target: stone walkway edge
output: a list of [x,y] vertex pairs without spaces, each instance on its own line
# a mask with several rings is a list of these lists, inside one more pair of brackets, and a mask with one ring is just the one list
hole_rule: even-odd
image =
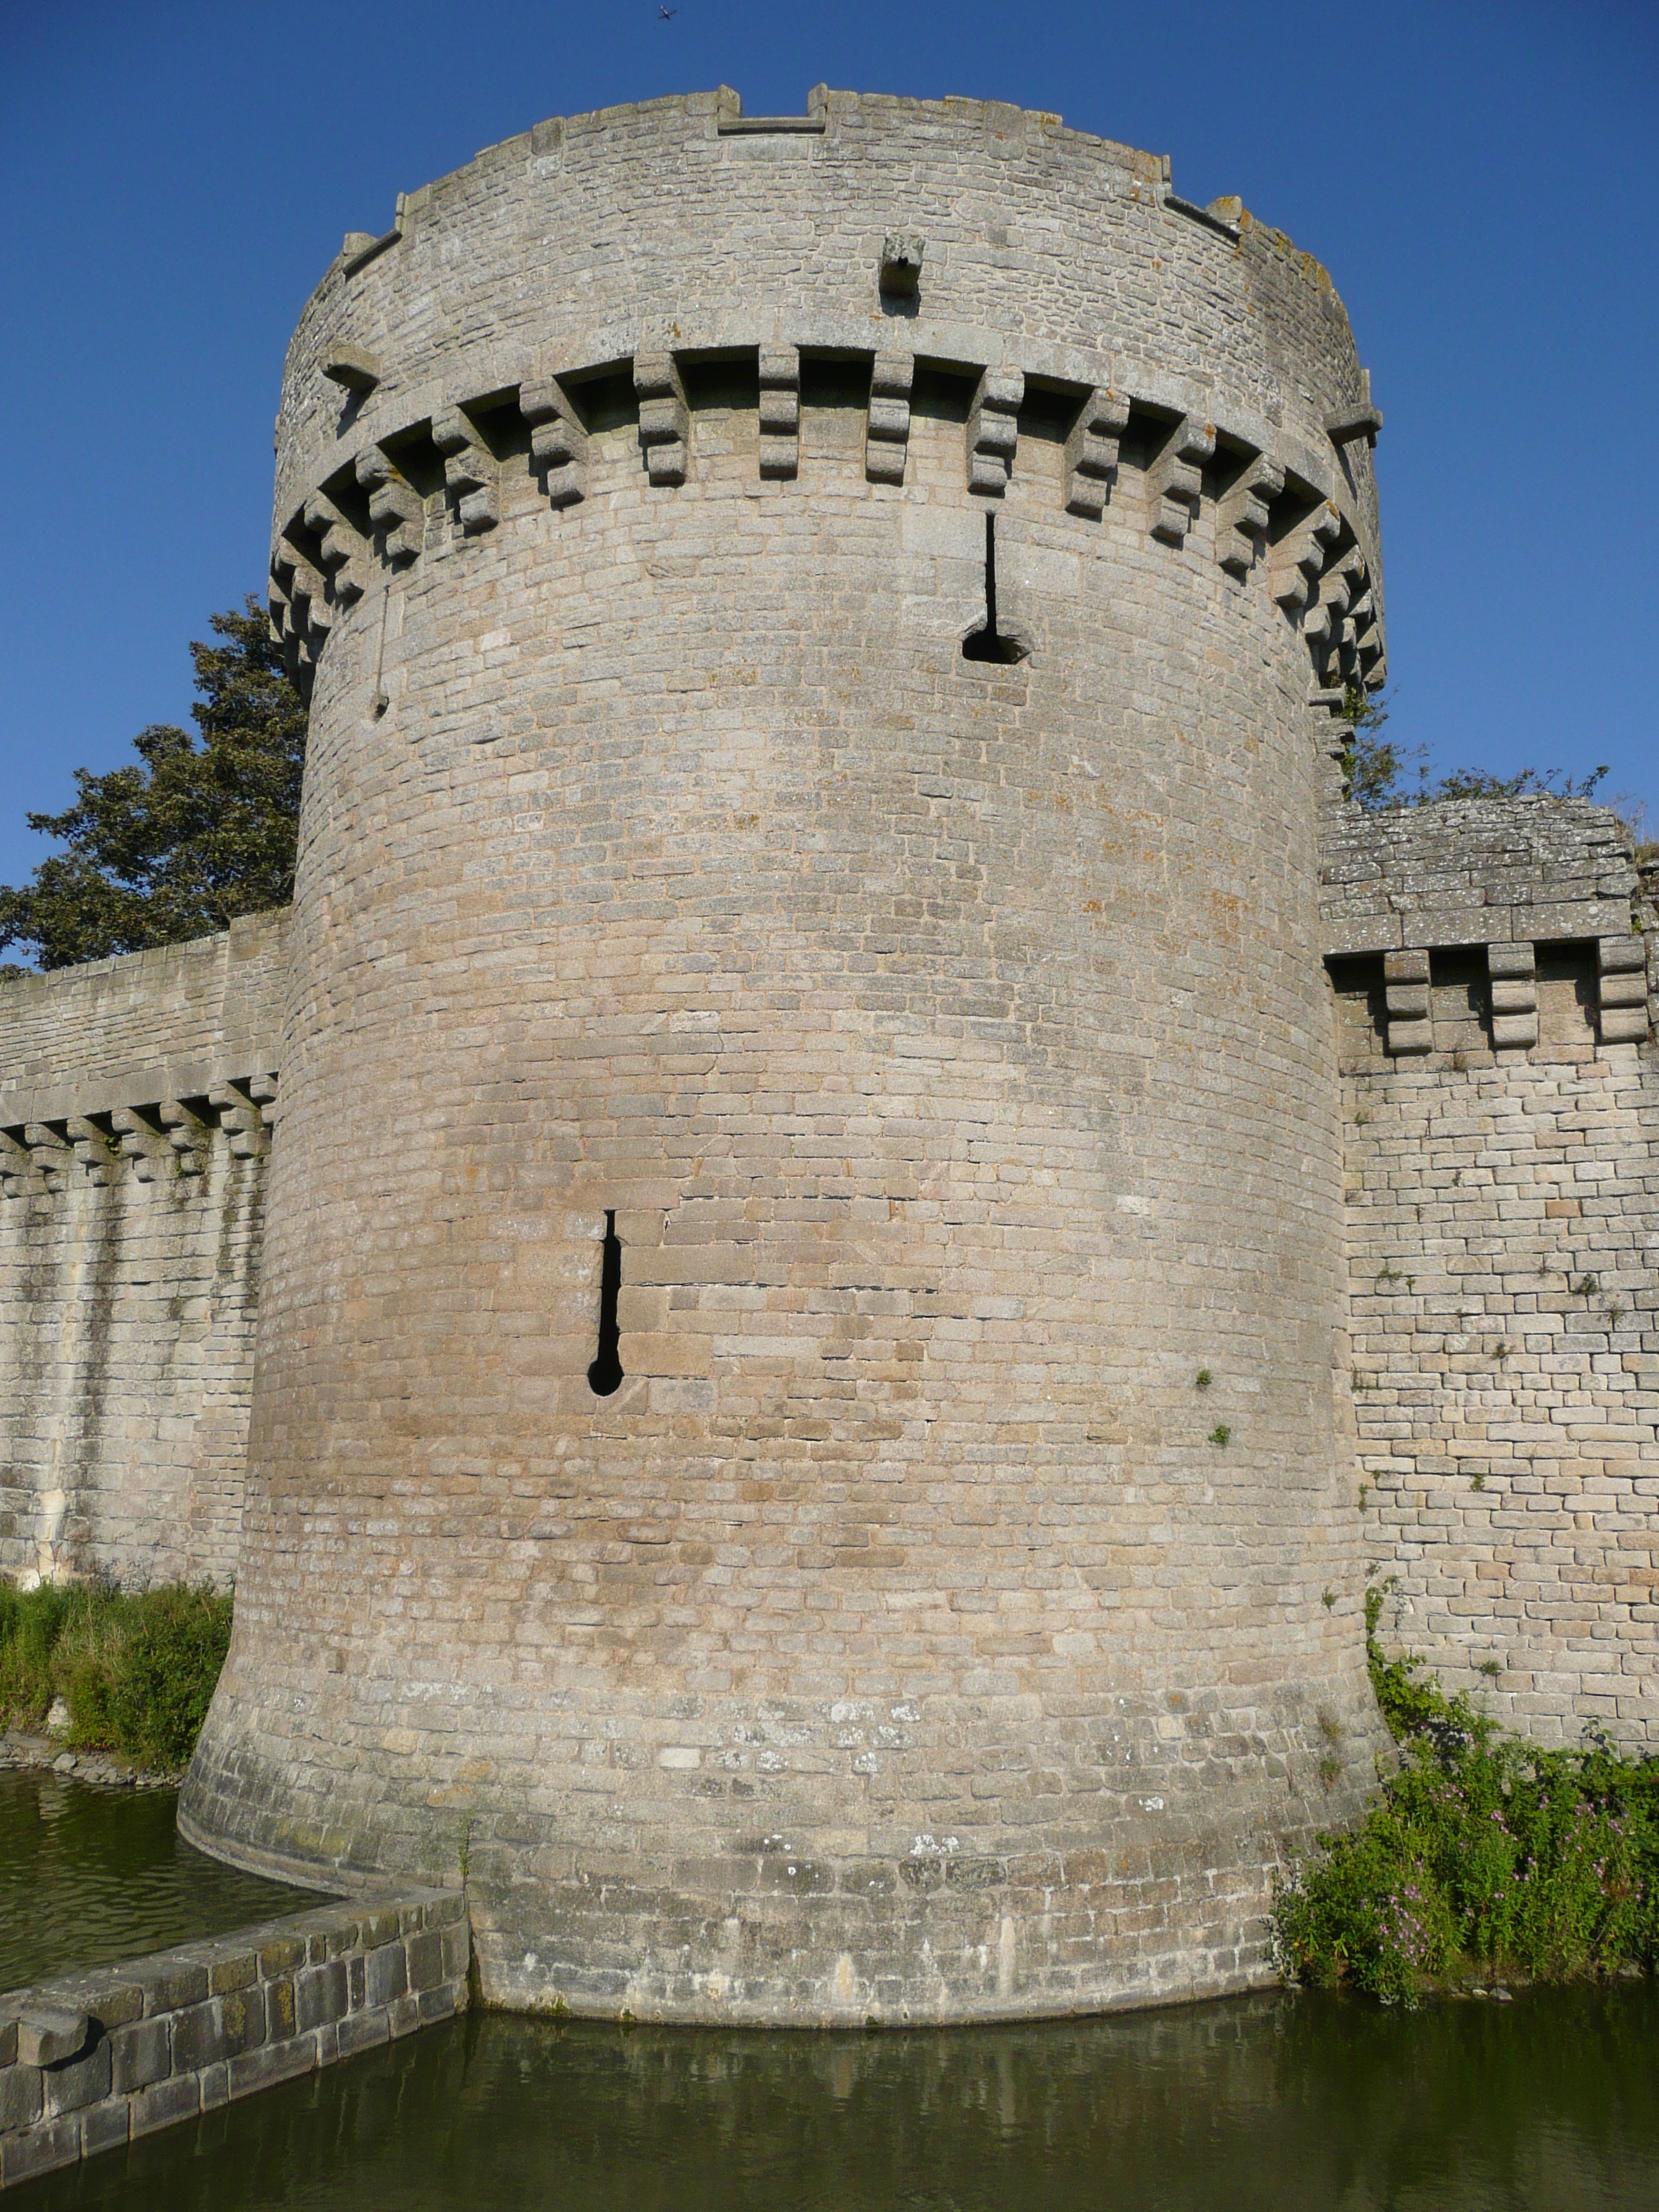
[[112,2148],[453,2015],[467,2008],[471,1942],[465,1897],[460,1890],[411,1888],[343,1899],[209,1939],[0,1995],[0,2190]]

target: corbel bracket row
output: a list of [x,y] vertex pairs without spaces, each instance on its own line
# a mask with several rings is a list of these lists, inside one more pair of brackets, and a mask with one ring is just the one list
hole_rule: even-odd
[[[1187,547],[1210,502],[1216,564],[1241,582],[1265,566],[1272,598],[1304,633],[1314,665],[1315,695],[1337,702],[1352,682],[1375,690],[1383,679],[1383,643],[1374,582],[1355,529],[1339,505],[1280,456],[1194,412],[1171,419],[1168,407],[1103,386],[1084,394],[1063,456],[1064,507],[1073,516],[1098,522],[1116,495],[1123,445],[1135,410],[1140,509],[1149,537],[1176,550]],[[527,428],[530,464],[552,508],[574,508],[588,496],[588,435],[573,392],[588,376],[617,373],[614,362],[599,371],[574,369],[444,406],[404,430],[384,432],[305,501],[277,539],[271,566],[271,625],[303,690],[339,615],[362,598],[375,555],[393,571],[416,561],[446,515],[458,544],[486,537],[501,520],[501,451],[525,450],[523,435],[501,442],[488,424],[514,407]],[[692,470],[691,410],[675,351],[658,345],[622,363],[634,387],[642,470],[651,486],[669,491],[686,483]],[[1002,498],[1015,467],[1029,378],[1018,368],[981,369],[967,415],[964,488],[978,498]],[[866,424],[865,472],[871,483],[902,486],[907,477],[916,359],[892,348],[873,356]],[[793,344],[757,347],[760,477],[793,482],[799,473],[801,354]]]
[[222,1131],[234,1158],[262,1158],[268,1151],[277,1092],[276,1074],[264,1073],[214,1085],[205,1097],[183,1102],[168,1097],[0,1128],[0,1197],[13,1199],[72,1190],[82,1184],[106,1188],[126,1171],[142,1185],[204,1176],[213,1137]]
[[[1602,1045],[1645,1042],[1650,1029],[1645,938],[1630,933],[1596,939],[1597,1025]],[[1492,1040],[1494,1049],[1528,1049],[1540,1042],[1535,945],[1525,940],[1486,945]],[[1388,1053],[1397,1059],[1434,1050],[1431,952],[1425,948],[1393,951],[1383,955]]]

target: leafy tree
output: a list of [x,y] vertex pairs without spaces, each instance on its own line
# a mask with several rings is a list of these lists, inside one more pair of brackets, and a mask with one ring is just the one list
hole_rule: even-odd
[[[151,725],[133,741],[139,762],[101,775],[76,770],[76,801],[61,813],[29,813],[29,827],[62,841],[67,848],[42,860],[27,886],[0,889],[0,948],[28,948],[46,970],[216,932],[238,915],[283,903],[291,896],[307,727],[306,708],[289,683],[259,604],[250,596],[243,606],[210,617],[219,643],[191,643],[199,700],[191,708],[201,741],[175,726]],[[0,975],[27,972],[12,963]]]
[[[1506,799],[1531,795],[1570,799],[1591,797],[1609,771],[1605,763],[1577,780],[1556,769],[1524,769],[1506,778],[1474,769],[1455,769],[1437,779],[1429,776],[1427,746],[1402,749],[1381,735],[1390,713],[1384,701],[1370,697],[1358,684],[1349,684],[1345,693],[1344,713],[1352,729],[1340,757],[1346,798],[1367,810],[1476,798]],[[1417,776],[1414,787],[1407,780],[1413,767]]]

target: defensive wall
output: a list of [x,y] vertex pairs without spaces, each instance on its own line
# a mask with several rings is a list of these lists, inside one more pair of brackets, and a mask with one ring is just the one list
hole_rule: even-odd
[[0,1571],[23,1581],[107,1571],[130,1581],[233,1577],[239,1543],[263,1217],[263,1173],[278,1053],[285,914],[251,915],[217,937],[0,984]]
[[1628,1746],[1659,1744],[1659,1061],[1653,1049],[1656,872],[1639,880],[1621,823],[1602,807],[1537,798],[1334,814],[1322,841],[1322,898],[1342,1066],[1352,1401],[1370,1574],[1394,1585],[1387,1633],[1529,1736],[1577,1741],[1589,1726]]
[[[699,2019],[972,2018],[1141,2002],[1261,1981],[1273,1869],[1360,1806],[1384,1742],[1363,1668],[1364,1587],[1394,1572],[1404,1636],[1463,1669],[1492,1659],[1517,1715],[1646,1739],[1652,1398],[1653,1080],[1634,871],[1605,811],[1569,805],[1360,817],[1332,799],[1334,710],[1384,672],[1370,392],[1326,272],[1233,203],[1183,203],[1161,161],[998,105],[819,93],[801,118],[748,118],[725,91],[546,124],[400,203],[392,231],[351,234],[301,319],[279,414],[271,608],[313,710],[298,884],[281,956],[283,1115],[272,1153],[234,1641],[181,1814],[206,1848],[301,1878],[468,1875],[485,2001]],[[1520,1304],[1502,1232],[1544,1176],[1574,1191],[1565,1296]],[[1443,1329],[1452,1277],[1513,1328],[1473,1383]],[[1559,1327],[1586,1274],[1630,1288],[1605,1340]],[[1523,1158],[1486,1131],[1520,1098],[1553,1133]],[[1495,1465],[1447,1474],[1475,1422]]]

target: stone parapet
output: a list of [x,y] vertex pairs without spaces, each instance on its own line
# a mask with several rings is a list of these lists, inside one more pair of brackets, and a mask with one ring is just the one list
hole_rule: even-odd
[[1542,794],[1512,799],[1448,800],[1374,811],[1347,804],[1328,813],[1321,836],[1321,915],[1327,953],[1331,956],[1426,948],[1592,939],[1628,933],[1638,882],[1628,832],[1613,810],[1588,801]]
[[471,1952],[465,1900],[461,1891],[410,1889],[326,1905],[239,1931],[0,1996],[0,2189],[10,2186],[391,2040],[466,2009]]
[[[915,372],[963,383],[963,488],[1000,499],[1024,438],[1071,434],[1083,449],[1054,504],[1097,521],[1108,495],[1127,504],[1148,537],[1176,553],[1192,538],[1241,580],[1255,568],[1309,650],[1315,698],[1335,707],[1346,684],[1383,682],[1384,642],[1370,385],[1328,275],[1232,202],[1220,216],[1173,193],[1168,161],[997,102],[903,100],[818,88],[802,118],[747,118],[729,88],[545,122],[399,201],[393,228],[365,249],[353,233],[308,304],[289,354],[279,425],[270,596],[273,621],[302,688],[375,569],[435,559],[499,526],[526,473],[556,507],[584,500],[588,440],[628,414],[651,485],[678,489],[694,477],[697,377],[719,362],[754,388],[757,483],[797,477],[804,377],[832,364],[863,379],[869,407],[868,481],[903,486]],[[596,222],[627,241],[620,255],[593,253]],[[811,236],[810,254],[777,242]]]
[[216,1085],[264,1075],[276,1068],[284,983],[283,944],[288,908],[241,917],[216,935],[0,982],[0,1131],[171,1098],[206,1097]]
[[1645,1042],[1659,1010],[1654,902],[1634,858],[1629,830],[1611,808],[1535,793],[1517,799],[1443,801],[1373,811],[1346,805],[1327,813],[1321,837],[1321,923],[1327,957],[1347,992],[1381,986],[1376,1036],[1390,1057],[1444,1052],[1545,1052],[1553,1043],[1548,1020],[1540,1023],[1540,992],[1574,968],[1590,1027],[1584,1039],[1610,1048]]

